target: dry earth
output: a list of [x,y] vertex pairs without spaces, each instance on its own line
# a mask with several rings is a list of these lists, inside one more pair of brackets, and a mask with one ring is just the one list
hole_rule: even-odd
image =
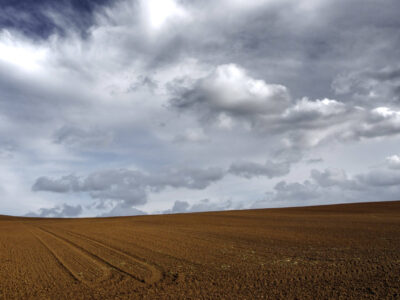
[[0,299],[232,299],[332,299],[400,299],[400,202],[382,202],[312,207],[219,212],[188,214],[90,219],[35,219],[0,216]]

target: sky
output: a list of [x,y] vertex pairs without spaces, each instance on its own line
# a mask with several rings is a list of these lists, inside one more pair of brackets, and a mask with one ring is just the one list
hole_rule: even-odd
[[0,214],[48,217],[92,217],[298,206],[400,199],[400,2],[396,0],[196,0],[68,0],[58,1],[0,0]]

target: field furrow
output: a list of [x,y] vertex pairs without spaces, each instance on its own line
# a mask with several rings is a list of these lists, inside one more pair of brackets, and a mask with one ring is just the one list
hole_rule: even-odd
[[61,267],[74,279],[89,285],[93,285],[102,281],[109,275],[109,268],[104,264],[79,248],[72,244],[42,229],[36,228],[32,228],[32,232],[44,246],[56,259]]
[[143,281],[148,284],[152,284],[161,280],[163,276],[161,271],[155,266],[113,247],[107,245],[99,241],[81,234],[74,232],[70,231],[66,231],[70,238],[75,238],[79,243],[79,239],[85,242],[85,247],[86,246],[99,255],[127,273],[131,274],[133,276],[142,278]]
[[152,272],[147,265],[123,253],[99,243],[75,234],[68,233],[67,231],[55,231],[54,229],[42,228],[40,229],[67,243],[78,249],[87,256],[92,257],[101,264],[108,270],[113,270],[121,275],[122,278],[127,277],[132,279],[142,284],[152,282],[146,282],[146,279],[151,280],[152,276]]

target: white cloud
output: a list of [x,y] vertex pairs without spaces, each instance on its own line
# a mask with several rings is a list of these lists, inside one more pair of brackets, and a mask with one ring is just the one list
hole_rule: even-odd
[[22,70],[28,72],[35,72],[41,70],[41,66],[46,59],[49,50],[39,45],[33,45],[28,41],[24,41],[21,37],[17,37],[12,34],[4,29],[0,31],[0,61],[13,65]]
[[148,15],[148,19],[152,28],[156,29],[160,29],[166,22],[172,19],[181,18],[188,18],[188,13],[174,0],[149,0],[145,1],[141,1],[141,5],[145,7],[145,11]]

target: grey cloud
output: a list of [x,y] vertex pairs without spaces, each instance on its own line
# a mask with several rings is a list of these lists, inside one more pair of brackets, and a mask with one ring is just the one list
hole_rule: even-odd
[[274,190],[267,192],[265,198],[257,201],[250,205],[254,208],[291,206],[317,205],[333,203],[353,201],[353,202],[362,201],[369,201],[374,198],[363,199],[357,198],[363,193],[357,193],[357,191],[351,190],[343,192],[342,188],[335,186],[322,186],[310,179],[302,182],[292,182],[282,181],[275,185]]
[[71,147],[96,147],[107,146],[112,142],[113,138],[112,134],[110,132],[106,132],[95,129],[94,130],[81,128],[77,126],[64,126],[55,131],[53,138],[55,143],[64,144]]
[[36,181],[32,187],[32,191],[46,191],[58,193],[65,193],[71,191],[76,191],[80,189],[80,185],[79,178],[74,175],[68,175],[62,177],[58,179],[53,179],[46,177],[39,177]]
[[194,212],[215,211],[227,210],[232,209],[239,209],[241,205],[234,205],[231,200],[230,202],[229,200],[224,202],[213,202],[208,199],[204,199],[192,205],[189,211]]
[[209,137],[205,134],[202,128],[188,128],[182,133],[175,136],[174,141],[179,143],[184,142],[199,143],[203,143],[209,141]]
[[[234,65],[219,66],[214,73],[196,81],[183,90],[177,89],[178,93],[177,97],[171,100],[171,106],[179,111],[187,111],[192,112],[199,117],[200,124],[204,127],[214,126],[216,128],[224,126],[223,122],[226,118],[229,122],[243,121],[253,129],[253,134],[268,136],[286,134],[282,139],[287,148],[311,148],[328,141],[345,141],[396,135],[400,133],[400,113],[395,109],[387,107],[363,108],[328,98],[312,100],[306,97],[293,101],[285,87],[279,86],[280,93],[275,94],[275,85],[269,85],[262,81],[253,79],[247,76],[244,70]],[[276,109],[270,109],[268,105],[273,105]],[[247,84],[237,84],[243,81]],[[203,81],[207,83],[204,87]]]
[[60,206],[56,206],[52,208],[41,208],[38,213],[34,213],[32,212],[25,215],[25,216],[32,217],[52,217],[56,218],[71,217],[75,217],[79,216],[82,212],[82,207],[83,206],[79,205],[74,206],[66,204],[64,204]]
[[286,162],[275,163],[275,162],[268,161],[264,164],[260,164],[251,162],[240,162],[234,163],[229,167],[229,172],[235,175],[243,177],[249,179],[253,177],[261,176],[265,176],[269,178],[280,177],[286,175],[290,172],[290,164]]
[[146,174],[139,171],[124,169],[97,171],[90,174],[84,178],[80,178],[74,175],[65,176],[58,179],[53,179],[45,177],[41,177],[37,179],[32,188],[33,191],[46,191],[59,193],[76,192],[88,192],[93,199],[108,200],[117,200],[122,202],[120,204],[126,207],[133,205],[145,204],[147,201],[147,195],[148,191],[159,192],[167,187],[195,189],[204,189],[214,182],[221,180],[225,173],[220,169],[216,168],[198,169],[193,169],[169,170],[163,173],[153,174]]
[[304,126],[309,128],[316,127],[328,126],[332,124],[332,117],[335,121],[335,118],[344,116],[349,109],[342,103],[332,99],[327,99],[317,100],[313,101],[305,97],[301,99],[294,105],[285,110],[282,116],[282,121],[291,125],[296,124],[296,127],[300,126]]
[[400,184],[400,174],[398,171],[384,170],[373,170],[365,174],[361,174],[357,175],[357,179],[362,183],[367,186],[382,187],[395,186],[399,186]]
[[10,143],[6,142],[4,142],[0,141],[0,159],[12,159],[14,156],[14,152],[17,150],[15,146]]
[[261,80],[257,80],[249,77],[243,69],[233,64],[218,66],[212,74],[195,82],[192,87],[184,89],[179,89],[181,93],[175,96],[171,101],[171,105],[177,109],[182,110],[192,109],[197,110],[208,116],[217,116],[221,113],[225,113],[236,116],[261,115],[267,115],[276,113],[281,111],[289,105],[290,97],[286,88],[282,85],[268,84]]
[[370,138],[385,137],[397,135],[400,133],[400,110],[394,109],[387,107],[377,107],[370,110],[364,111],[360,110],[357,120],[351,121],[347,134],[346,132],[341,135],[344,139],[350,137],[354,139],[358,139],[362,138],[366,139]]
[[373,169],[367,172],[354,175],[350,178],[344,170],[332,169],[327,169],[323,171],[313,170],[311,172],[311,177],[316,183],[322,187],[330,187],[335,186],[349,190],[357,190],[361,192],[364,192],[373,188],[396,186],[400,184],[400,172],[397,170],[393,170],[386,166],[383,168]]
[[309,159],[305,161],[307,164],[313,164],[322,163],[324,160],[321,158],[311,158],[313,159]]
[[319,196],[316,186],[308,181],[306,181],[303,183],[289,183],[282,181],[275,185],[274,189],[276,193],[273,200],[275,201],[279,200],[290,201],[305,201],[316,198]]
[[322,111],[318,112],[320,115],[314,119],[312,118],[306,118],[306,114],[298,121],[291,123],[290,126],[281,126],[287,133],[285,140],[288,147],[311,148],[324,143],[335,141],[340,143],[348,141],[354,141],[362,139],[370,139],[394,136],[400,134],[400,111],[387,107],[378,107],[369,109],[358,107],[350,107],[334,100],[335,105],[338,104],[338,110],[330,116],[323,116]]
[[317,170],[312,170],[311,173],[311,178],[313,178],[320,186],[327,187],[339,184],[347,181],[348,180],[346,172],[344,170],[336,169],[326,169],[325,171],[321,172]]
[[122,183],[115,185],[110,185],[105,189],[101,191],[91,191],[90,195],[93,199],[108,200],[117,200],[122,201],[122,205],[126,207],[130,205],[139,205],[147,203],[147,192],[145,191],[145,187],[132,185]]
[[292,182],[282,181],[275,185],[274,189],[266,194],[265,199],[257,201],[251,207],[280,206],[288,206],[326,204],[330,203],[347,202],[379,201],[392,200],[397,200],[400,193],[400,174],[399,170],[390,169],[387,165],[377,169],[373,169],[363,173],[356,174],[352,176],[348,175],[344,170],[336,169],[326,169],[322,171],[316,170],[311,170],[310,178],[301,182]]
[[105,213],[98,215],[98,217],[108,217],[127,216],[146,215],[146,212],[140,210],[132,207],[127,207],[117,204],[116,206],[109,211]]
[[165,186],[169,186],[178,188],[181,187],[185,187],[191,189],[204,189],[213,182],[221,180],[225,174],[223,170],[219,168],[213,167],[214,168],[200,169],[190,168],[179,170],[173,170],[165,174],[151,176],[149,180],[150,186],[156,189],[162,188]]
[[400,156],[398,155],[392,155],[387,157],[385,162],[387,165],[389,169],[400,169]]
[[188,212],[190,207],[189,203],[185,201],[181,201],[177,200],[176,202],[175,200],[173,207],[170,209],[163,212],[164,213],[183,213]]
[[158,86],[159,84],[153,79],[149,76],[144,76],[142,75],[138,77],[136,81],[133,82],[130,86],[128,90],[128,92],[131,92],[139,89],[144,87],[150,90],[150,91],[154,91]]
[[356,103],[369,106],[373,105],[377,102],[388,105],[393,104],[398,106],[400,99],[400,68],[394,66],[382,67],[384,68],[360,70],[340,74],[332,81],[332,87],[336,94],[346,96]]
[[248,76],[243,69],[235,65],[224,65],[219,67],[210,75],[188,84],[188,87],[181,89],[174,87],[176,95],[170,102],[172,107],[179,111],[186,111],[194,113],[199,119],[201,125],[208,128],[213,125],[218,128],[226,127],[230,128],[231,126],[226,123],[245,122],[244,127],[251,127],[254,133],[268,136],[286,133],[286,138],[291,147],[298,147],[305,148],[314,146],[335,133],[342,132],[343,129],[338,127],[338,123],[346,125],[351,122],[352,117],[357,112],[352,108],[334,99],[311,100],[305,97],[296,101],[292,100],[286,87],[279,85],[270,85],[261,80],[256,80]]
[[203,199],[191,205],[186,201],[175,201],[172,208],[164,211],[161,213],[183,213],[196,212],[217,211],[233,209],[240,209],[241,205],[236,204],[236,205],[231,202],[233,201],[218,202],[214,202],[207,199]]
[[[361,65],[376,64],[390,65],[397,56],[395,50],[399,44],[398,24],[395,13],[399,8],[399,4],[394,0],[386,1],[384,7],[375,1],[308,1],[307,4],[294,1],[278,1],[259,2],[258,5],[248,4],[204,2],[200,5],[190,4],[195,12],[201,8],[214,13],[200,14],[206,20],[197,23],[189,38],[185,33],[181,34],[188,43],[182,43],[180,54],[188,50],[194,56],[204,58],[217,64],[225,62],[236,62],[258,74],[257,77],[285,82],[298,97],[305,95],[315,98],[331,96],[326,94],[332,79],[339,71],[356,69]],[[224,18],[225,11],[230,11],[231,18]],[[186,44],[193,45],[189,50],[184,48]],[[213,36],[208,35],[212,27]],[[228,46],[231,51],[224,51]],[[262,60],[256,59],[263,56]]]

